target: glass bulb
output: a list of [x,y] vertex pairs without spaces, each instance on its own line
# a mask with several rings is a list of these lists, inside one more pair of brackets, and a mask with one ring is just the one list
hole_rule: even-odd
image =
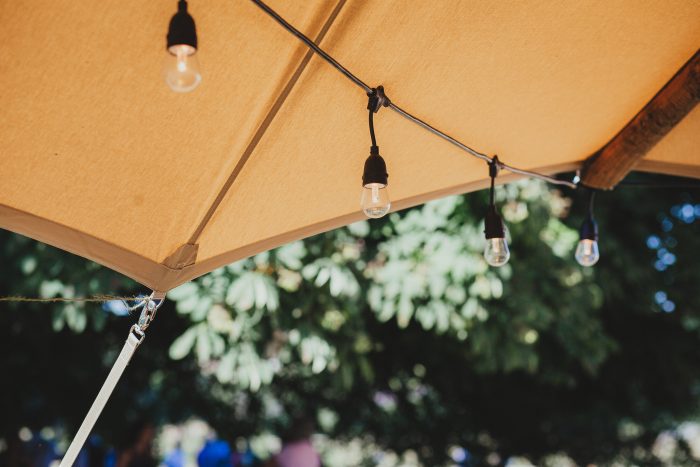
[[180,92],[187,92],[191,91],[197,87],[201,81],[201,76],[198,61],[196,55],[196,49],[188,45],[175,45],[167,49],[169,53],[165,64],[164,71],[166,83],[173,91]]
[[486,244],[484,252],[484,257],[488,264],[492,266],[499,267],[505,265],[508,261],[510,257],[510,254],[506,238],[490,238],[486,240]]
[[576,260],[581,266],[590,267],[597,263],[600,257],[598,245],[597,241],[589,239],[581,239],[578,244],[575,253]]
[[391,205],[386,185],[378,183],[370,183],[363,186],[361,200],[361,208],[368,218],[379,218],[384,216],[389,210]]

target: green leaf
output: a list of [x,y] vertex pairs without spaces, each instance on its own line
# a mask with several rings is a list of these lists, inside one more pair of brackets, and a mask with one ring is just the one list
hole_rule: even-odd
[[175,340],[171,345],[169,349],[169,355],[172,360],[180,360],[189,354],[194,344],[197,334],[197,327],[191,327]]
[[183,300],[198,294],[198,290],[199,288],[196,283],[192,282],[187,282],[168,292],[167,294],[168,298],[177,301]]
[[212,352],[212,345],[210,337],[210,333],[208,327],[203,323],[197,326],[196,342],[195,349],[198,360],[201,365],[210,361]]
[[199,298],[197,294],[192,294],[194,295],[187,296],[177,301],[176,308],[179,313],[184,314],[188,314],[195,310],[199,302]]
[[306,253],[306,249],[303,242],[297,241],[283,246],[276,250],[277,257],[282,265],[291,270],[300,270],[303,266],[302,259]]
[[370,363],[367,358],[360,356],[357,360],[360,371],[365,381],[371,384],[374,382],[374,371]]
[[401,297],[398,305],[397,316],[397,320],[399,327],[403,328],[407,327],[413,314],[414,308],[411,300],[405,295]]
[[226,298],[226,303],[242,311],[246,311],[252,308],[255,304],[255,292],[252,273],[246,273],[239,277],[229,286]]
[[227,383],[232,381],[234,377],[236,368],[236,361],[235,356],[234,349],[231,349],[222,357],[218,364],[216,372],[216,376],[219,382],[223,383]]

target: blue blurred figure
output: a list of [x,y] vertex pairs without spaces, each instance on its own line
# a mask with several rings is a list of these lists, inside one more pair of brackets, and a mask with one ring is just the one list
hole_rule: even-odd
[[232,465],[235,467],[251,467],[259,465],[259,461],[254,454],[248,443],[246,439],[239,438],[236,442],[236,448],[232,458]]
[[231,467],[232,463],[232,452],[228,443],[221,440],[208,440],[205,445],[198,455],[197,460],[199,467]]
[[186,462],[185,461],[185,455],[181,447],[178,442],[178,444],[166,457],[162,463],[167,467],[184,467]]

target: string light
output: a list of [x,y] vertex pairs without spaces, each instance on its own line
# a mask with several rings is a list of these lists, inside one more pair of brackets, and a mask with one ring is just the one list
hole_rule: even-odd
[[[297,29],[261,0],[250,0],[259,8],[273,19],[286,30],[293,35],[354,84],[369,94],[373,89],[316,44],[307,36]],[[470,147],[433,126],[402,108],[396,103],[387,101],[386,106],[404,118],[414,123],[437,136],[445,140],[471,156],[489,162],[493,161],[489,156]],[[517,168],[500,161],[498,161],[499,168],[528,177],[541,179],[549,183],[576,189],[578,185],[570,181],[527,170]]]
[[369,99],[367,107],[369,111],[369,128],[371,140],[370,156],[365,160],[362,182],[361,207],[366,216],[370,218],[381,218],[389,212],[391,204],[388,192],[388,175],[385,161],[379,153],[379,148],[376,142],[373,117],[380,107],[389,105],[389,100],[385,95],[382,85],[368,93]]
[[178,12],[171,18],[167,38],[167,50],[168,54],[164,68],[164,75],[166,83],[174,92],[189,92],[196,88],[201,82],[201,76],[197,56],[197,34],[194,20],[187,10],[187,0],[179,0],[178,5]]
[[499,167],[499,162],[497,156],[494,156],[489,164],[489,175],[491,179],[490,192],[490,199],[485,218],[485,235],[486,243],[484,251],[484,257],[488,264],[492,266],[499,267],[505,265],[511,256],[506,238],[506,230],[501,217],[498,213],[495,204],[495,179],[498,173]]
[[593,206],[595,191],[589,190],[588,211],[579,231],[580,237],[575,253],[575,259],[581,266],[588,267],[595,265],[598,261],[600,256],[598,245],[598,228],[593,216]]
[[[403,117],[454,145],[471,156],[488,162],[491,181],[489,206],[485,218],[485,243],[484,256],[489,265],[499,267],[507,263],[510,257],[506,234],[506,228],[496,208],[494,199],[495,179],[500,169],[526,176],[543,180],[549,183],[576,189],[580,181],[578,175],[573,182],[531,171],[517,168],[500,161],[496,156],[491,157],[475,150],[410,113],[388,99],[382,86],[371,88],[261,0],[250,0],[256,5],[352,82],[368,94],[369,125],[371,140],[370,155],[365,161],[362,182],[361,208],[369,218],[381,218],[389,212],[391,204],[388,192],[388,175],[385,161],[380,154],[375,135],[373,116],[382,106],[388,107]],[[187,11],[187,0],[179,0],[178,12],[172,17],[167,38],[168,61],[165,70],[166,82],[176,92],[188,92],[197,87],[201,81],[198,63],[196,58],[197,38],[194,20]],[[580,229],[580,240],[576,250],[576,260],[583,266],[593,266],[599,259],[597,226],[592,216],[593,196],[592,190],[589,199],[589,212]]]

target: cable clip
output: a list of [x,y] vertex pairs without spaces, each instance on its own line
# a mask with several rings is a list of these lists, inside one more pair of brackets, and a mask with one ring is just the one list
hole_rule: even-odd
[[494,155],[490,162],[488,163],[489,167],[489,175],[491,179],[496,178],[501,167],[501,164],[499,160],[497,155]]
[[376,88],[372,88],[371,92],[367,93],[369,99],[367,108],[374,113],[377,113],[381,107],[388,107],[391,103],[391,102],[384,92],[384,87],[380,85]]

